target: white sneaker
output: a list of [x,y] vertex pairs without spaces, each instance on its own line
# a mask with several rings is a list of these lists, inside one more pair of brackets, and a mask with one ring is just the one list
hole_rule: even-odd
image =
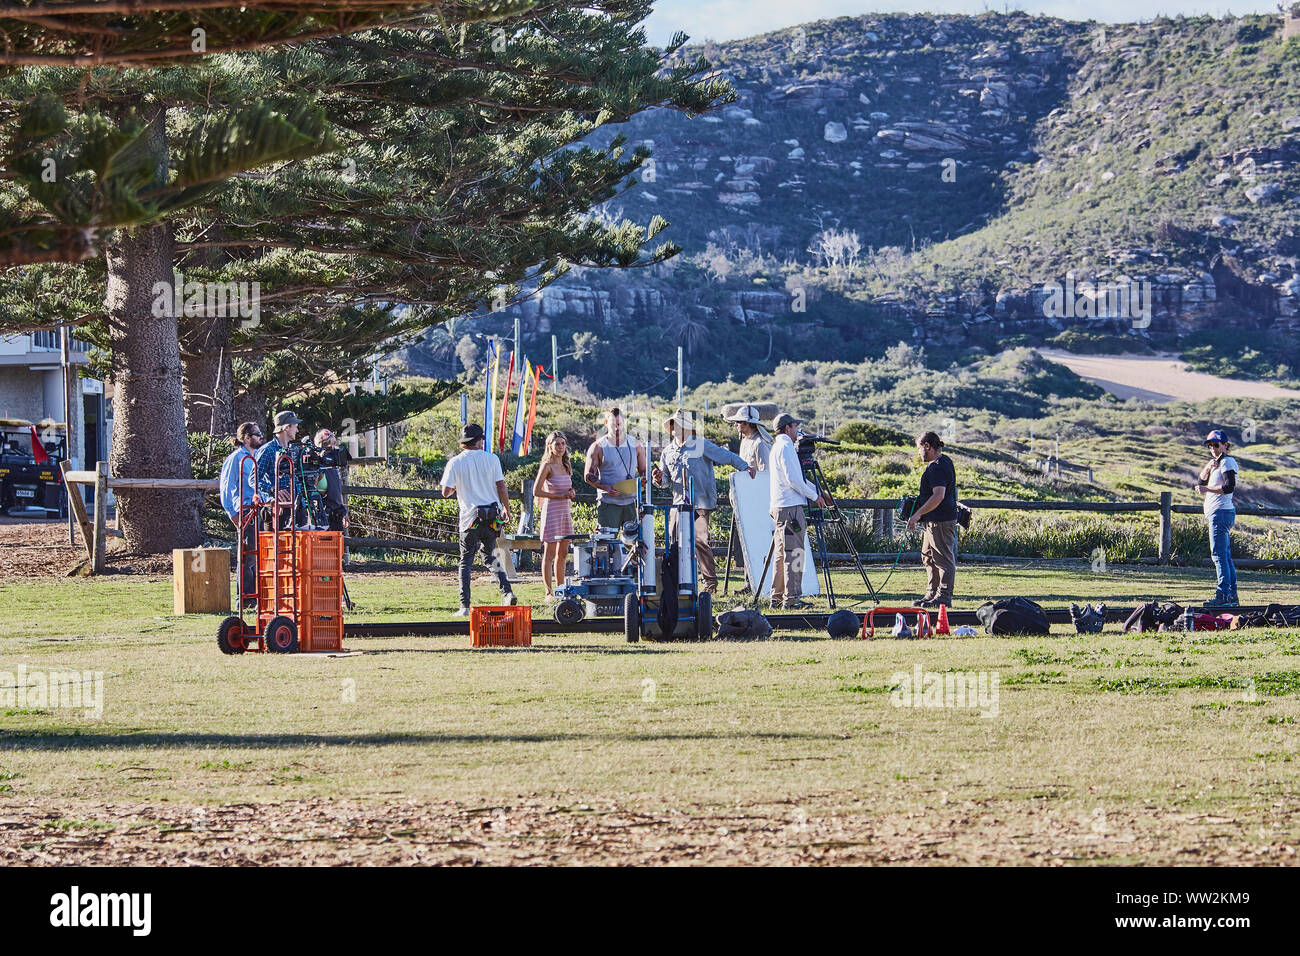
[[504,605],[509,606],[516,606],[518,603],[518,597],[512,592],[503,596]]
[[452,616],[459,617],[467,617],[470,613],[470,608],[463,606],[456,611],[452,613]]

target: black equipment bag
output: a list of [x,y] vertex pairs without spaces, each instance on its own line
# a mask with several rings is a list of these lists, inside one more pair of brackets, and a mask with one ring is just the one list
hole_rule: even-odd
[[1123,627],[1124,632],[1143,632],[1154,630],[1156,626],[1155,617],[1155,602],[1146,602],[1137,606],[1125,621]]
[[1276,626],[1285,627],[1300,625],[1300,606],[1285,606],[1277,604],[1270,604],[1265,608],[1264,615],[1268,622]]
[[898,519],[904,521],[908,520],[916,509],[918,504],[918,496],[914,495],[905,495],[901,497],[897,513]]
[[490,528],[496,532],[500,529],[499,504],[490,504],[492,505],[478,506],[476,519],[473,527],[478,528]]
[[984,625],[989,634],[997,635],[1044,636],[1050,634],[1050,623],[1043,608],[1036,603],[1024,598],[1018,597],[984,604],[976,611],[977,617]]
[[742,639],[761,640],[771,637],[772,629],[770,623],[758,610],[739,607],[719,615],[717,619],[717,637],[726,640],[738,640]]
[[960,527],[964,530],[969,530],[972,519],[972,509],[959,502],[956,504],[957,516],[957,521]]
[[1103,630],[1105,621],[1105,604],[1098,604],[1095,610],[1091,604],[1087,604],[1082,608],[1071,602],[1070,607],[1071,620],[1079,634],[1092,633],[1098,633]]
[[678,584],[678,540],[671,540],[665,549],[661,564],[659,605],[656,619],[660,629],[660,637],[666,640],[673,637],[679,617]]

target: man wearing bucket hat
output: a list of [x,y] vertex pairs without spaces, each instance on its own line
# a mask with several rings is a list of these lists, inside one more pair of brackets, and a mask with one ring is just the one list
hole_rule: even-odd
[[[653,482],[659,487],[671,486],[675,505],[688,502],[691,479],[694,487],[695,543],[700,588],[701,592],[716,593],[716,566],[709,530],[709,516],[717,506],[717,484],[714,470],[716,465],[728,465],[737,470],[747,471],[752,479],[757,469],[740,457],[696,434],[693,413],[679,409],[663,423],[670,436],[663,449],[659,463],[652,471]],[[673,512],[668,534],[676,535],[676,512]]]
[[808,606],[801,599],[805,555],[803,545],[807,521],[804,509],[811,501],[825,508],[830,504],[804,476],[794,442],[800,420],[784,412],[774,420],[775,437],[770,456],[771,483],[769,504],[774,527],[774,552],[771,603],[772,608],[798,609]]
[[1236,572],[1230,549],[1230,531],[1235,522],[1234,492],[1236,488],[1237,464],[1229,454],[1230,445],[1222,429],[1213,429],[1207,435],[1203,443],[1209,448],[1212,458],[1201,471],[1194,490],[1205,495],[1203,509],[1208,523],[1212,558],[1216,572],[1216,594],[1214,600],[1206,602],[1207,607],[1238,607]]
[[724,420],[735,425],[740,436],[739,456],[759,471],[767,471],[772,444],[772,437],[760,424],[761,419],[757,407],[751,404],[741,405],[732,415],[724,415]]
[[[302,481],[302,450],[300,445],[294,444],[301,421],[293,411],[283,410],[274,416],[274,437],[260,449],[257,459],[258,485],[259,497],[263,504],[270,505],[274,499],[280,507],[280,527],[285,528],[290,520],[297,520],[297,524],[305,524],[305,509],[306,493]],[[291,484],[289,474],[290,470],[288,462],[281,464],[278,486],[274,490],[276,462],[282,456],[287,456],[293,464],[293,479]]]

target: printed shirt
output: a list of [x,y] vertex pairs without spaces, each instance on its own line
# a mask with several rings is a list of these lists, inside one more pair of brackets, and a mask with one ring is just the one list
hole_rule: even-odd
[[[272,498],[272,485],[274,480],[277,455],[281,453],[288,455],[293,462],[294,482],[298,487],[294,497],[306,498],[305,490],[302,481],[302,445],[291,445],[287,448],[279,443],[278,438],[272,438],[258,453],[257,461],[258,475],[258,491],[263,500],[269,502]],[[284,490],[290,490],[289,468],[288,463],[281,464],[279,487]]]
[[714,471],[714,465],[729,465],[738,470],[746,470],[751,466],[744,459],[706,439],[696,436],[684,444],[670,442],[661,452],[660,467],[665,484],[672,488],[674,504],[685,504],[688,500],[687,477],[694,479],[694,510],[701,511],[714,510],[717,506],[717,486]]
[[[1225,455],[1213,463],[1208,480],[1203,484],[1222,487],[1229,473],[1237,474],[1238,466],[1233,457]],[[1206,492],[1203,506],[1204,514],[1208,515],[1220,510],[1236,510],[1232,491],[1222,494]]]
[[471,529],[477,519],[478,507],[500,503],[496,482],[504,480],[501,463],[496,455],[483,449],[471,449],[463,451],[448,461],[441,478],[441,487],[455,489],[459,510],[459,529],[463,533]]
[[221,468],[219,481],[221,504],[233,523],[237,521],[242,487],[244,508],[252,507],[255,490],[253,481],[255,454],[242,445],[226,458]]
[[788,435],[778,434],[775,439],[769,461],[771,474],[770,495],[770,509],[774,511],[782,508],[803,506],[817,499],[818,495],[816,488],[804,478],[802,470],[794,444]]

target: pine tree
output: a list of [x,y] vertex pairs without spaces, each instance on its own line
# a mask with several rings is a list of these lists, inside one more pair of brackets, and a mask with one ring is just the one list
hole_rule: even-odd
[[[103,67],[149,69],[218,53],[257,49],[321,36],[340,35],[406,19],[419,10],[442,7],[453,23],[468,23],[482,17],[507,15],[527,7],[529,0],[488,0],[437,5],[417,0],[260,0],[224,4],[203,0],[98,0],[13,0],[0,8],[0,78],[21,68],[36,70],[63,68],[80,71]],[[58,98],[44,94],[45,86],[19,83],[0,94],[0,183],[12,179],[20,189],[0,188],[0,268],[39,262],[73,262],[92,257],[108,231],[154,221],[197,199],[200,192],[181,178],[160,191],[147,172],[149,129],[136,118],[90,113],[71,117]],[[243,140],[244,150],[227,157],[245,163],[256,160],[257,135],[271,135],[282,147],[292,128],[273,129],[279,119],[252,105],[245,116],[233,115],[222,132],[233,142]],[[198,150],[212,147],[210,141],[185,144]],[[290,155],[274,148],[266,160]],[[200,157],[181,155],[181,168]]]
[[[685,38],[663,53],[646,48],[638,25],[651,10],[648,0],[604,0],[583,5],[543,2],[494,24],[423,21],[421,29],[379,30],[267,52],[206,58],[185,68],[91,76],[87,84],[66,72],[24,70],[23,78],[88,114],[132,116],[131,105],[143,102],[151,198],[176,185],[205,193],[148,226],[113,234],[103,257],[74,267],[41,267],[0,286],[0,301],[13,302],[19,289],[40,285],[67,290],[53,303],[64,321],[99,323],[91,335],[109,351],[117,402],[111,468],[116,475],[188,476],[180,342],[186,341],[192,392],[219,395],[237,361],[270,394],[293,374],[304,387],[316,376],[353,377],[382,348],[434,322],[490,306],[555,277],[569,262],[624,267],[659,261],[677,251],[670,245],[643,251],[663,220],[643,226],[584,218],[585,211],[619,192],[647,156],[644,150],[627,152],[619,139],[606,148],[571,148],[595,129],[657,104],[698,113],[731,95],[701,61],[666,63]],[[170,288],[177,263],[186,279],[259,281],[262,290],[257,324],[225,316],[186,316],[183,337],[176,315],[158,314],[155,287]],[[148,552],[196,543],[197,507],[178,506],[177,497],[137,492],[123,498],[121,518],[130,546]],[[260,103],[285,140],[283,162],[225,179],[231,117],[246,103]],[[199,143],[168,177],[169,138]],[[94,283],[102,275],[107,289],[103,309],[94,309]],[[401,314],[397,302],[421,307]]]

